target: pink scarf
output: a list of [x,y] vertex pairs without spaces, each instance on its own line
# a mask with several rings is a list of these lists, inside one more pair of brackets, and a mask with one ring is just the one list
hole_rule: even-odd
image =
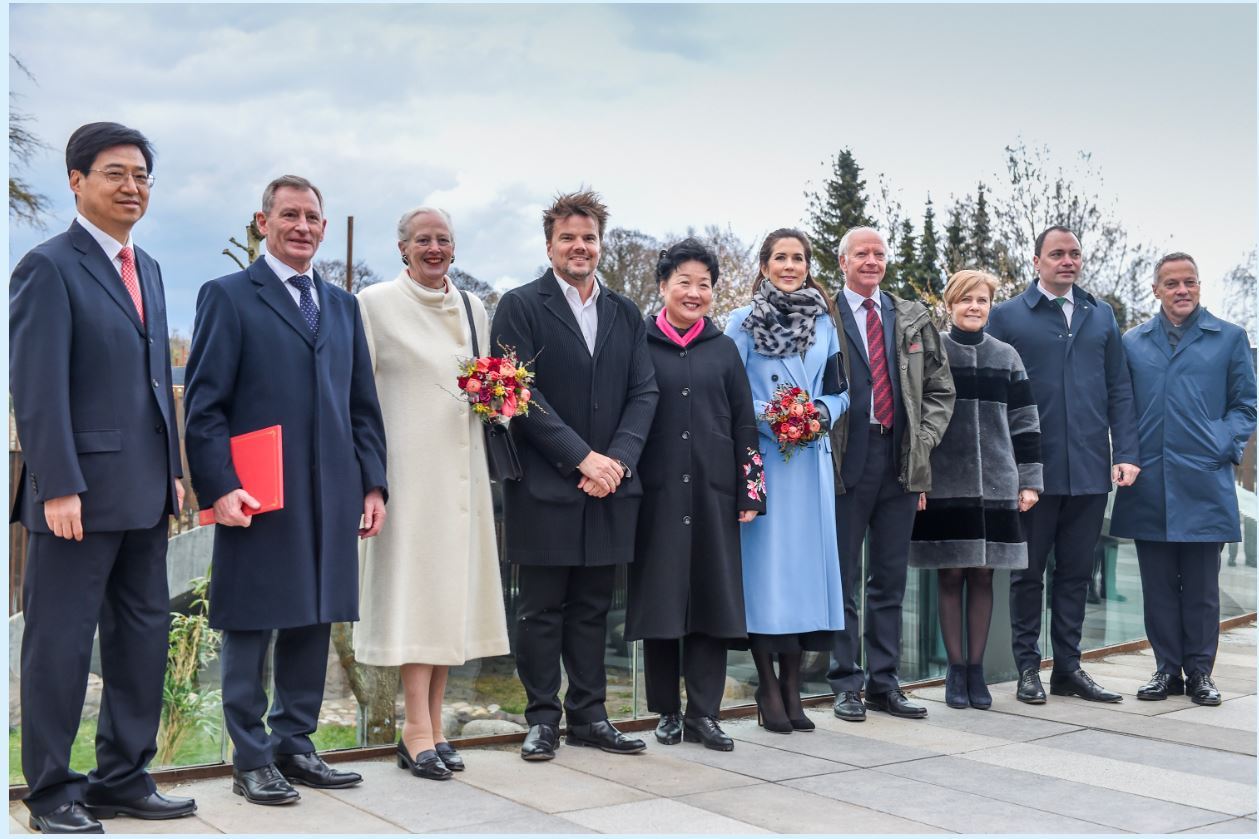
[[703,331],[705,324],[705,319],[701,318],[683,335],[679,334],[677,330],[668,321],[663,308],[656,318],[656,324],[663,334],[678,346],[685,348]]

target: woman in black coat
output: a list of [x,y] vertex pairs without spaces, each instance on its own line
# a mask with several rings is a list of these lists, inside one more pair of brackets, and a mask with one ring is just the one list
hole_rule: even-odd
[[[665,308],[647,322],[648,345],[660,392],[656,415],[638,466],[644,489],[638,524],[634,562],[630,565],[626,638],[644,640],[646,690],[649,709],[661,715],[655,738],[666,746],[684,739],[727,752],[734,744],[717,723],[725,683],[726,653],[731,640],[746,639],[739,526],[765,510],[765,491],[751,391],[736,345],[706,317],[719,271],[715,255],[695,239],[687,239],[660,253],[656,274]],[[680,713],[679,677],[683,668],[688,698],[685,719]]]

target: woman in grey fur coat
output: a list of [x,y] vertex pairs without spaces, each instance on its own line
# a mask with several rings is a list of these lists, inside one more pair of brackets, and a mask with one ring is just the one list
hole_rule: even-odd
[[[932,490],[920,496],[910,550],[910,566],[939,570],[938,609],[949,666],[946,682],[946,703],[951,707],[988,709],[992,704],[982,666],[992,613],[994,568],[1025,568],[1029,559],[1019,515],[1035,505],[1043,488],[1038,410],[1019,354],[1009,345],[984,333],[997,283],[996,277],[976,270],[962,270],[951,276],[942,294],[952,323],[942,337],[957,391],[954,413],[945,434],[931,456]],[[967,652],[963,658],[963,587],[966,591]]]

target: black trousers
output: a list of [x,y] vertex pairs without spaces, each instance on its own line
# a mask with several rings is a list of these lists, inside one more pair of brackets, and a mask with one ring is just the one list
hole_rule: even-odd
[[1094,565],[1094,551],[1101,532],[1107,498],[1106,494],[1084,495],[1041,495],[1038,504],[1020,516],[1028,543],[1028,567],[1011,573],[1010,606],[1013,654],[1018,670],[1039,669],[1042,656],[1039,645],[1044,597],[1044,578],[1049,552],[1053,550],[1055,559],[1049,608],[1051,612],[1050,636],[1055,671],[1069,672],[1078,668],[1087,592]]
[[[836,521],[844,597],[845,628],[837,633],[828,680],[834,692],[866,690],[869,694],[880,694],[899,687],[898,673],[902,623],[902,606],[906,585],[909,548],[918,493],[906,493],[899,479],[895,453],[894,435],[882,435],[870,432],[866,462],[859,480],[836,500]],[[870,553],[866,576],[864,642],[866,669],[861,668],[862,632],[858,611],[858,599],[861,588],[862,546],[869,531]]]
[[1220,601],[1219,596],[1219,574],[1222,543],[1186,543],[1135,540],[1142,584],[1146,632],[1151,644],[1159,671],[1172,675],[1211,675],[1218,646]]
[[[224,630],[221,650],[223,707],[227,731],[234,747],[234,765],[244,772],[272,763],[276,755],[303,754],[316,750],[309,736],[316,730],[324,689],[331,625],[326,623],[278,630]],[[275,637],[273,664],[274,691],[269,714],[263,680],[266,655],[273,633]],[[262,722],[265,713],[270,734]]]
[[[606,680],[605,657],[608,613],[612,600],[616,566],[518,566],[518,587],[515,646],[517,670],[528,699],[525,715],[529,724],[559,725],[562,713],[570,725],[605,721]],[[562,707],[558,695],[561,685],[561,659],[569,680]]]
[[727,642],[704,634],[690,633],[680,639],[647,639],[643,640],[646,696],[649,710],[659,714],[677,713],[681,710],[679,678],[684,676],[687,696],[686,718],[711,717],[718,719],[725,686],[727,651]]
[[[31,533],[23,592],[24,630],[21,644],[22,768],[30,790],[25,800],[32,814],[43,815],[70,801],[121,801],[144,797],[156,788],[145,768],[156,753],[156,737],[160,720],[169,628],[169,596],[166,572],[167,523],[164,516],[156,527],[143,530],[85,534],[82,543],[42,533]],[[86,777],[69,769],[70,750],[79,727],[96,629],[98,625],[103,686],[96,736],[96,768]]]

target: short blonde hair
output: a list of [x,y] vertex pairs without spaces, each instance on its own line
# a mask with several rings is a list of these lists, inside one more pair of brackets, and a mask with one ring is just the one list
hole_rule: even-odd
[[986,272],[974,269],[964,269],[953,274],[948,280],[943,292],[943,301],[949,309],[961,298],[970,293],[978,286],[982,284],[987,285],[990,303],[994,299],[999,286],[999,280],[994,276]]

